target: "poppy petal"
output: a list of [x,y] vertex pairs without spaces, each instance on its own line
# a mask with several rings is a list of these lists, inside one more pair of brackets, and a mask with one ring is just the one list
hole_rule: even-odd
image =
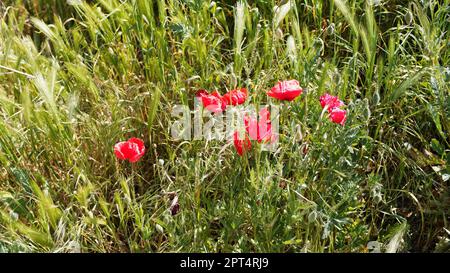
[[347,114],[346,110],[338,109],[340,108],[336,108],[332,110],[330,114],[330,118],[332,122],[339,124],[343,126],[345,123],[347,117],[346,113]]
[[244,153],[251,149],[251,142],[247,135],[245,135],[244,139],[240,139],[238,130],[234,134],[234,145],[238,154],[242,157]]
[[326,93],[320,97],[319,100],[322,107],[323,108],[326,106],[328,106],[328,111],[331,113],[333,109],[338,108],[342,106],[344,106],[344,104],[338,97],[330,95],[331,94]]
[[226,103],[220,94],[216,91],[215,91],[210,94],[205,90],[199,90],[196,95],[198,99],[202,102],[203,107],[210,111],[214,113],[221,112],[226,108]]
[[121,160],[125,160],[126,158],[122,151],[123,147],[126,145],[127,145],[125,141],[117,143],[114,146],[114,152],[117,158]]
[[141,139],[135,138],[131,138],[127,141],[117,143],[114,147],[114,151],[117,158],[123,160],[128,160],[132,163],[137,162],[145,153],[145,147],[144,143]]
[[243,104],[246,100],[248,95],[247,94],[247,89],[245,88],[238,88],[240,89],[235,89],[230,91],[225,94],[224,94],[223,98],[228,105],[238,105]]
[[303,90],[300,86],[298,81],[296,80],[289,80],[285,81],[280,81],[268,92],[267,93],[268,96],[273,97],[279,100],[284,100],[291,101],[295,99],[297,97],[302,94]]

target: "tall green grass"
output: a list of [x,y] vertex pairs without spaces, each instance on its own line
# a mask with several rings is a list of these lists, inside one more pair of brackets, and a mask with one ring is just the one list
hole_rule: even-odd
[[[448,30],[449,1],[381,1],[377,6],[371,1],[200,1],[194,0],[146,1],[99,0],[95,1],[6,0],[0,6],[0,251],[108,252],[367,252],[369,241],[380,241],[384,251],[449,251],[450,110]],[[254,104],[268,102],[265,92],[276,80],[297,78],[306,91],[296,102],[282,105],[280,148],[274,153],[255,150],[241,159],[227,141],[175,141],[170,136],[171,111],[177,103],[193,107],[193,97],[199,88],[225,91],[239,86],[247,87]],[[341,97],[348,106],[349,117],[344,128],[322,118],[318,98],[325,91]],[[112,150],[113,144],[133,136],[144,138],[147,149],[145,157],[136,165],[117,161]],[[173,217],[169,210],[172,192],[178,193],[181,211]]]

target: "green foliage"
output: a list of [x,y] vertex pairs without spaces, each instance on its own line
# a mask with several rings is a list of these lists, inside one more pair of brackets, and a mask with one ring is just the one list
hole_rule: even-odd
[[[450,108],[448,30],[449,1],[381,1],[377,6],[371,1],[221,1],[69,0],[8,0],[0,2],[0,252],[179,252],[366,252],[369,241],[380,241],[385,251],[448,251],[449,232],[450,130]],[[254,104],[267,102],[266,92],[277,80],[297,78],[306,91],[298,100],[282,106],[280,148],[273,153],[256,149],[244,157],[239,157],[227,141],[175,141],[170,137],[171,111],[175,104],[191,106],[197,89],[229,90],[238,86],[247,87]],[[144,138],[147,149],[145,157],[135,165],[115,160],[112,148],[115,143],[133,136]],[[345,100],[349,116],[344,127],[329,123],[317,100],[326,91]],[[169,210],[173,191],[178,194],[181,211],[173,217]]]

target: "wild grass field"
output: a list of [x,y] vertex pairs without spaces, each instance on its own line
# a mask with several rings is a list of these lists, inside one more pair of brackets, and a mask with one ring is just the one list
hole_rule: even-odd
[[[450,1],[351,0],[229,1],[171,0],[2,0],[0,8],[0,252],[372,252],[450,252],[450,63]],[[250,151],[240,156],[229,140],[175,140],[170,130],[175,118],[170,114],[176,105],[186,105],[192,110],[198,89],[226,91],[242,87],[248,90],[246,105],[271,104],[281,106],[279,144],[275,151],[263,151],[254,140]],[[329,121],[318,100],[325,92],[337,96],[344,102],[348,117],[343,126]],[[143,139],[146,154],[136,163],[117,159],[113,145],[133,137]],[[304,92],[292,102],[279,101],[265,94],[277,81],[297,79]]]

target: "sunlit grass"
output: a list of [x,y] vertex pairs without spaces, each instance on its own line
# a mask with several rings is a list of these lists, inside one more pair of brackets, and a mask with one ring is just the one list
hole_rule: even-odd
[[[0,2],[0,251],[111,252],[367,252],[369,241],[380,241],[384,251],[449,251],[450,109],[448,32],[450,1],[379,1],[378,6],[369,1],[196,1],[100,0],[96,1],[8,0]],[[253,104],[275,103],[282,105],[280,146],[276,152],[254,150],[240,158],[228,141],[174,141],[169,130],[174,118],[170,114],[175,105],[188,105],[192,110],[197,89],[228,91],[237,87],[247,87]],[[345,126],[337,126],[324,117],[318,99],[325,91],[344,99],[349,115]],[[278,81],[292,78],[298,79],[305,92],[292,103],[277,103],[264,93]],[[116,160],[113,145],[131,137],[143,138],[147,149],[146,155],[136,164]],[[180,211],[173,217],[169,209],[173,192],[179,197]]]

